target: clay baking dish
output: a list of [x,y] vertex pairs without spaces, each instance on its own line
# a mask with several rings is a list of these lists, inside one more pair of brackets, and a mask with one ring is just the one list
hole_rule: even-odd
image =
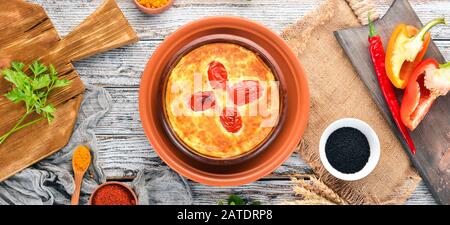
[[167,64],[162,76],[160,88],[162,93],[166,93],[166,86],[168,78],[172,70],[184,56],[193,50],[201,46],[213,43],[231,43],[239,45],[255,53],[260,57],[271,70],[279,84],[280,107],[279,118],[277,124],[272,130],[270,135],[261,143],[253,149],[246,153],[235,157],[222,159],[223,158],[215,158],[202,155],[191,149],[181,140],[177,136],[173,130],[172,130],[168,121],[164,102],[165,96],[163,94],[159,104],[163,106],[160,114],[164,130],[175,146],[181,151],[189,157],[201,163],[217,166],[213,169],[216,170],[221,169],[217,167],[226,167],[246,162],[265,150],[277,136],[281,130],[285,120],[285,114],[287,106],[286,86],[280,69],[277,63],[269,53],[256,43],[243,37],[229,34],[214,34],[201,37],[188,43],[175,54],[173,56]]
[[[212,17],[196,21],[186,25],[170,35],[166,39],[153,54],[142,75],[139,97],[139,109],[144,130],[151,144],[160,157],[173,169],[185,177],[207,185],[240,185],[252,182],[270,173],[283,163],[292,153],[300,141],[307,123],[309,108],[309,94],[306,77],[296,56],[282,39],[278,35],[261,25],[245,19],[234,17]],[[170,68],[170,64],[191,44],[198,42],[211,35],[240,37],[245,40],[256,44],[264,56],[271,56],[268,65],[277,67],[271,68],[280,76],[280,80],[285,84],[284,91],[287,107],[280,117],[284,122],[280,121],[282,128],[272,134],[273,139],[265,142],[270,143],[248,159],[236,164],[225,166],[212,165],[198,160],[190,156],[178,146],[176,141],[168,134],[162,114],[162,94],[161,84]]]

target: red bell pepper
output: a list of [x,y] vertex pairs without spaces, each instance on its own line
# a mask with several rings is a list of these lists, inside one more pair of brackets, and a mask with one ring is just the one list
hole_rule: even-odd
[[411,75],[410,79],[407,85],[403,98],[400,112],[401,114],[402,121],[410,130],[414,130],[424,118],[434,102],[439,96],[446,95],[450,87],[450,63],[439,65],[435,59],[428,59],[419,64],[418,66]]

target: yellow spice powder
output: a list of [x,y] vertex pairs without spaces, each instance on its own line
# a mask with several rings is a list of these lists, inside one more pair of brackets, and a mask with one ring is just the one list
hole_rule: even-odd
[[84,171],[89,167],[91,159],[91,156],[89,150],[86,146],[80,146],[76,148],[73,154],[73,160],[72,158],[73,166],[75,170]]
[[168,0],[137,0],[139,4],[143,5],[144,7],[151,8],[157,8],[161,7],[165,5],[170,1]]

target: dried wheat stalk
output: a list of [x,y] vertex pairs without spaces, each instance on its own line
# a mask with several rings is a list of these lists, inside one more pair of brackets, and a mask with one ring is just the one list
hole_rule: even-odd
[[305,200],[301,200],[287,201],[281,203],[284,205],[333,205],[335,204],[328,201],[324,201],[313,199],[303,199]]
[[321,203],[325,203],[328,202],[334,204],[346,205],[348,203],[344,200],[325,184],[320,180],[313,176],[307,176],[308,180],[302,179],[298,179],[294,177],[290,179],[296,184],[294,188],[295,193],[304,197],[304,200],[320,200]]

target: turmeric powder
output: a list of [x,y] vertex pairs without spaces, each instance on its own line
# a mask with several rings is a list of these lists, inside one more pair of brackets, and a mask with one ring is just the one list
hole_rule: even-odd
[[91,161],[91,157],[89,149],[85,146],[78,146],[75,150],[73,154],[73,157],[72,162],[74,170],[81,171],[86,171],[86,170],[89,166]]
[[170,1],[168,0],[137,0],[138,2],[138,3],[147,8],[151,8],[156,9],[154,8],[159,8],[165,5]]

